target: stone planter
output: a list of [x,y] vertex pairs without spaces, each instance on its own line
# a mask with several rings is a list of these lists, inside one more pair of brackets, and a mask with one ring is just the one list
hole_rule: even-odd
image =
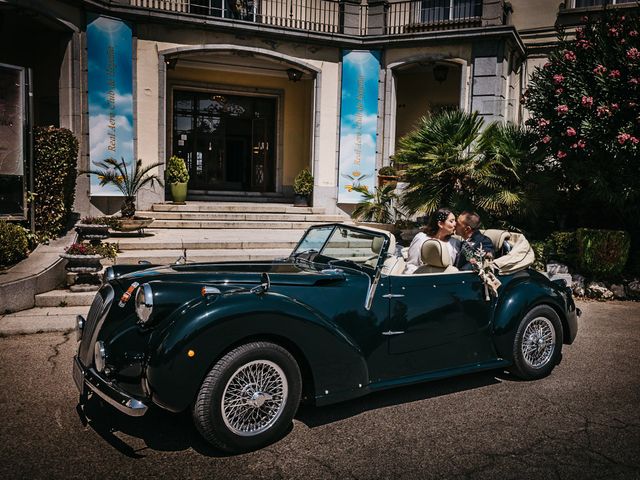
[[89,224],[82,224],[80,223],[75,226],[76,233],[83,238],[90,240],[101,240],[109,237],[109,225]]
[[378,175],[378,187],[381,188],[388,184],[395,188],[397,186],[398,180],[399,177],[394,175]]
[[63,253],[60,257],[67,260],[66,270],[70,272],[81,273],[94,273],[99,271],[102,269],[101,260],[102,256],[97,254],[91,255],[75,255]]
[[309,206],[309,198],[307,195],[303,195],[299,194],[295,193],[297,194],[294,194],[294,201],[293,205],[296,206],[300,206],[304,207]]
[[136,216],[132,217],[122,217],[118,219],[118,225],[115,229],[119,231],[125,232],[136,231],[136,230],[140,231],[149,225],[154,221],[154,217],[143,217]]

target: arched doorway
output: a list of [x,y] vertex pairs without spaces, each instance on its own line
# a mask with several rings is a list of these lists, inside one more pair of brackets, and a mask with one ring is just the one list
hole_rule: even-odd
[[167,153],[179,155],[185,159],[191,176],[189,184],[190,196],[216,195],[222,192],[254,192],[292,196],[293,179],[302,168],[312,168],[312,148],[314,131],[313,112],[316,72],[288,58],[258,49],[224,48],[219,46],[195,50],[179,49],[172,52],[165,52],[167,108]]
[[436,113],[442,110],[463,108],[464,89],[463,74],[463,65],[454,62],[437,60],[425,60],[399,65],[393,69],[395,83],[396,103],[395,128],[395,146],[404,135],[414,129],[420,118],[428,113]]

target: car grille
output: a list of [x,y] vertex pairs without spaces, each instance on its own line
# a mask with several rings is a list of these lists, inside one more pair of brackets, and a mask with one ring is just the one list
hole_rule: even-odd
[[82,363],[86,366],[92,365],[94,346],[100,326],[104,320],[114,298],[114,292],[112,287],[107,284],[101,288],[94,298],[85,322],[85,326],[82,336],[81,343],[79,347],[78,355]]

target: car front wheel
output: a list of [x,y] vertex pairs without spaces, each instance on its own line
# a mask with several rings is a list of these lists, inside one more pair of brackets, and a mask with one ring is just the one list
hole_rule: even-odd
[[540,305],[529,311],[521,321],[515,335],[513,350],[514,363],[510,371],[523,379],[532,380],[542,378],[550,374],[560,358],[563,339],[562,325],[559,316],[553,308],[545,305]]
[[216,447],[229,452],[238,452],[252,450],[265,446],[280,438],[290,425],[299,405],[302,385],[300,371],[294,358],[287,350],[278,345],[267,342],[253,342],[238,347],[227,353],[215,364],[206,377],[196,398],[192,411],[195,425],[204,438]]

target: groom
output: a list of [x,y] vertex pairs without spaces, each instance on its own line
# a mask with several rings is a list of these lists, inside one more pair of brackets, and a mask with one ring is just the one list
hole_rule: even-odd
[[455,266],[460,270],[473,270],[475,266],[480,267],[476,258],[472,258],[468,259],[464,254],[465,252],[474,252],[481,248],[484,253],[493,257],[494,251],[492,241],[486,236],[479,231],[480,223],[480,218],[478,214],[474,212],[464,211],[458,216],[456,226],[456,234],[462,237],[464,242]]

